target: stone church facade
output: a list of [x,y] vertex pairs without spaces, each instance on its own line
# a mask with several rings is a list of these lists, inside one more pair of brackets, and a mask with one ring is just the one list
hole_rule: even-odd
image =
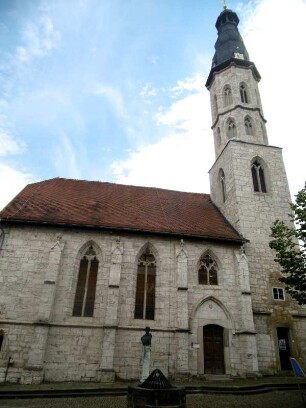
[[269,245],[270,226],[275,219],[288,219],[290,196],[280,147],[269,146],[258,86],[260,76],[254,64],[250,60],[237,27],[239,22],[237,14],[226,8],[217,19],[218,36],[213,64],[206,85],[211,95],[212,121],[216,159],[210,171],[211,195],[188,193],[160,189],[65,179],[53,179],[29,185],[0,212],[0,382],[39,383],[43,381],[112,381],[116,378],[139,379],[141,374],[142,346],[140,339],[146,326],[150,326],[152,335],[151,369],[159,368],[167,375],[178,377],[213,375],[249,376],[272,375],[289,369],[289,354],[306,364],[306,311],[289,298],[279,280],[280,273]]

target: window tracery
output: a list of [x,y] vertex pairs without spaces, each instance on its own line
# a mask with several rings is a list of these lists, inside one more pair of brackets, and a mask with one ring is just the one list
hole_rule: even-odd
[[224,88],[223,94],[224,98],[224,106],[227,106],[233,103],[231,87],[228,85],[227,84]]
[[254,130],[252,120],[248,115],[247,118],[246,116],[244,122],[246,134],[252,136],[254,135]]
[[223,202],[225,202],[226,198],[226,190],[225,175],[223,169],[220,169],[219,174],[220,185],[221,189],[222,197]]
[[262,163],[257,159],[255,160],[254,160],[251,168],[254,191],[254,192],[258,192],[265,193],[267,192],[265,176],[265,172]]
[[233,138],[237,136],[237,130],[235,122],[233,119],[229,119],[227,123],[227,135],[229,139]]
[[96,289],[97,274],[98,270],[99,262],[96,256],[96,253],[92,246],[90,246],[83,257],[80,262],[78,278],[73,311],[72,315],[75,316],[92,317],[94,312],[95,295]]
[[216,261],[212,258],[210,254],[206,254],[200,259],[200,263],[198,273],[198,280],[199,284],[204,285],[218,285],[218,267]]
[[246,85],[242,83],[240,86],[240,94],[241,102],[244,103],[249,103],[249,99]]
[[147,247],[143,253],[139,258],[138,262],[137,271],[136,295],[135,300],[135,310],[134,315],[135,319],[143,319],[154,320],[155,312],[155,296],[156,274],[156,261],[154,256],[149,247]]

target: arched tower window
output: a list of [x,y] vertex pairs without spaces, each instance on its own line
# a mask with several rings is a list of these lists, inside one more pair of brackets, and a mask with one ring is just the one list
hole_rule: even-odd
[[243,83],[241,84],[240,85],[240,94],[241,102],[244,103],[249,103],[249,99],[248,95],[247,86]]
[[215,93],[213,100],[213,104],[215,116],[216,115],[218,114],[218,106],[217,97]]
[[218,267],[216,262],[211,256],[211,255],[206,253],[201,257],[200,262],[198,273],[198,280],[199,284],[206,285],[218,285]]
[[223,202],[225,202],[226,198],[226,190],[225,175],[223,169],[220,169],[219,172],[219,179]]
[[135,304],[135,310],[134,315],[135,319],[145,319],[154,320],[155,310],[155,295],[156,273],[156,260],[149,247],[148,246],[138,260],[137,273],[136,295]]
[[266,129],[264,124],[262,122],[261,124],[261,128],[263,140],[263,142],[267,144],[268,143]]
[[235,122],[233,119],[229,119],[227,123],[227,136],[229,139],[233,138],[237,136],[237,130]]
[[246,116],[244,120],[245,130],[247,135],[249,135],[253,136],[254,134],[254,128],[252,120],[249,116]]
[[216,141],[217,147],[220,147],[221,143],[221,132],[219,126],[217,129]]
[[255,159],[252,164],[251,170],[252,174],[252,178],[253,182],[254,192],[260,192],[265,193],[267,192],[265,176],[265,172],[262,164],[259,159]]
[[224,88],[223,94],[224,102],[224,106],[227,106],[233,103],[231,87],[228,85],[227,84]]
[[73,316],[93,317],[95,299],[96,285],[98,268],[99,262],[96,257],[96,253],[91,245],[83,257],[80,262],[78,278],[75,298],[73,310]]

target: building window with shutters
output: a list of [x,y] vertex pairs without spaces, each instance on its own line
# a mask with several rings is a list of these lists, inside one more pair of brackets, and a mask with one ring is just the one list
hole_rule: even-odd
[[148,246],[138,260],[137,271],[136,293],[135,300],[135,306],[134,319],[143,319],[154,320],[155,312],[155,297],[156,275],[156,260],[149,247]]
[[265,193],[267,192],[266,184],[265,173],[263,165],[260,160],[261,159],[255,159],[252,164],[251,170],[253,183],[254,192],[258,192]]
[[97,275],[99,263],[94,250],[92,246],[90,246],[83,257],[80,261],[78,277],[76,292],[73,310],[73,316],[93,317],[94,309],[96,287]]
[[199,284],[204,285],[218,285],[218,269],[217,262],[212,258],[210,254],[206,254],[201,257],[199,265],[198,274],[198,280]]

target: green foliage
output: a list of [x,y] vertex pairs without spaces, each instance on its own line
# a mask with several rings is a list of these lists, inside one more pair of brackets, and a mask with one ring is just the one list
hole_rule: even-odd
[[289,227],[284,221],[276,220],[271,228],[271,237],[274,238],[269,244],[271,248],[276,251],[275,261],[281,266],[282,274],[280,281],[284,283],[287,292],[301,305],[306,303],[306,182],[304,188],[296,196],[296,200],[295,204],[291,204],[292,213],[292,221],[294,221],[297,228]]

